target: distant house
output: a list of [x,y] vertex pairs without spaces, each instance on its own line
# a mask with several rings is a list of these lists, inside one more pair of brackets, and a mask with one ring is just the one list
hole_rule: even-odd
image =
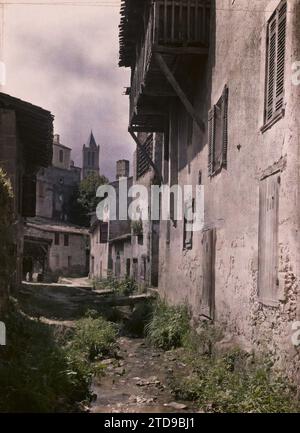
[[13,227],[14,231],[15,251],[16,262],[15,273],[13,277],[14,285],[21,282],[23,270],[23,258],[24,244],[23,239],[25,218],[35,216],[36,208],[36,178],[38,170],[42,167],[46,167],[51,163],[52,155],[53,131],[53,117],[50,112],[29,103],[0,92],[0,165],[6,172],[11,182],[13,190],[14,214],[15,223]]
[[88,265],[89,243],[87,230],[71,223],[72,209],[81,178],[81,168],[75,167],[71,157],[71,149],[60,142],[60,135],[54,135],[52,164],[48,167],[40,169],[37,175],[36,196],[36,217],[27,220],[24,241],[25,245],[24,268],[23,278],[37,278],[56,282],[58,276],[84,276],[88,274]]
[[[132,268],[131,229],[131,223],[129,219],[125,220],[120,220],[118,216],[119,208],[119,182],[126,182],[125,190],[128,191],[132,184],[132,177],[129,177],[129,162],[124,160],[117,162],[117,180],[108,184],[114,188],[116,194],[117,204],[116,208],[117,216],[116,221],[109,218],[110,209],[107,210],[107,218],[104,220],[98,220],[97,216],[93,215],[91,221],[90,233],[91,239],[90,266],[90,278],[106,278],[111,275],[117,278],[129,277],[132,273]],[[131,202],[128,199],[128,204]]]
[[88,275],[89,241],[88,230],[65,222],[59,221],[55,222],[44,218],[36,217],[27,219],[26,226],[24,255],[31,267],[29,273],[42,276],[44,280],[55,280],[60,276],[76,277]]

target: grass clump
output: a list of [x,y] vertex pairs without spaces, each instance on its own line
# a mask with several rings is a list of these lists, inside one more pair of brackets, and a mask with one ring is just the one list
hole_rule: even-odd
[[146,335],[151,344],[164,350],[168,350],[181,347],[190,329],[189,322],[189,316],[187,307],[183,306],[169,306],[164,302],[158,302],[154,308],[151,319],[146,326]]
[[295,401],[295,391],[287,380],[273,373],[268,363],[258,360],[251,365],[246,362],[248,355],[238,350],[234,350],[221,357],[202,356],[188,360],[187,364],[192,368],[188,377],[174,378],[172,386],[177,398],[195,401],[204,412],[233,413],[286,413],[299,411],[299,406]]
[[82,410],[82,405],[88,404],[91,398],[90,387],[93,376],[103,374],[103,367],[100,362],[95,362],[99,358],[111,354],[115,348],[117,332],[115,326],[100,317],[94,318],[90,316],[78,321],[74,330],[70,329],[66,332],[27,316],[18,310],[17,306],[13,306],[5,319],[7,331],[7,346],[0,347],[0,412],[29,412],[42,413],[65,412],[76,412]]
[[116,350],[116,342],[118,331],[117,326],[101,317],[93,317],[89,316],[81,319],[76,323],[75,330],[72,338],[69,343],[68,348],[72,353],[76,352],[87,359],[87,360],[92,362],[103,358],[106,356],[113,356]]
[[122,296],[127,296],[131,295],[135,292],[137,292],[138,288],[136,282],[132,278],[126,277],[122,279],[117,278],[110,274],[107,278],[97,279],[93,280],[93,285],[94,289],[99,290],[110,290],[117,294],[124,295]]
[[185,369],[173,369],[169,375],[169,383],[177,398],[183,400],[189,400],[195,402],[203,412],[234,413],[276,413],[299,412],[300,406],[295,397],[296,390],[285,377],[274,372],[272,364],[266,358],[256,358],[253,353],[249,354],[237,348],[222,352],[218,350],[216,343],[223,338],[221,330],[210,322],[203,322],[196,331],[190,327],[189,315],[186,307],[171,307],[160,301],[155,307],[150,321],[146,327],[148,339],[154,346],[167,350],[173,349],[176,360],[181,364],[185,365]]

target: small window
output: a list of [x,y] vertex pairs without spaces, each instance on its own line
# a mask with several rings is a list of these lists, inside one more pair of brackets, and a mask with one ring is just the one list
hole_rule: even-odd
[[228,132],[228,87],[225,86],[222,96],[209,112],[208,120],[209,126],[209,135],[208,139],[209,145],[209,152],[208,171],[210,177],[220,172],[222,169],[227,167],[227,154]]
[[184,234],[183,245],[184,249],[192,249],[193,247],[193,231],[191,230],[187,230],[187,224],[191,225],[193,222],[194,209],[195,205],[195,200],[193,199],[192,199],[185,204],[184,226]]
[[55,233],[55,245],[59,245],[60,243],[60,238],[59,233]]
[[131,260],[132,259],[128,258],[126,260],[126,277],[130,277],[131,271]]
[[142,258],[140,272],[141,279],[146,280],[147,272],[147,257],[143,256]]
[[68,267],[69,269],[72,265],[72,256],[68,256]]
[[64,234],[64,246],[69,246],[69,234]]
[[59,150],[59,160],[62,164],[64,159],[63,151],[64,150]]
[[108,223],[101,223],[100,226],[100,243],[107,243],[108,241]]
[[266,67],[266,79],[265,102],[265,113],[264,120],[266,124],[281,116],[284,106],[284,92],[285,70],[286,35],[287,9],[287,1],[282,1],[268,22],[267,33]]

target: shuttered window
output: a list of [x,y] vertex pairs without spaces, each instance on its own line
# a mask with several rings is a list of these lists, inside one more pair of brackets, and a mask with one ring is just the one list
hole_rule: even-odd
[[282,113],[284,102],[284,91],[285,69],[286,36],[287,8],[287,1],[282,1],[269,21],[267,31],[267,59],[266,82],[265,111],[265,123],[269,122]]
[[260,183],[259,210],[259,247],[258,256],[259,260],[258,273],[258,292],[260,301],[267,305],[273,305],[277,303],[278,299],[278,290],[279,286],[278,275],[278,224],[279,202],[280,176],[275,174],[264,179]]
[[209,176],[212,176],[216,174],[223,168],[227,168],[227,158],[228,136],[228,87],[225,86],[222,96],[209,112],[208,119],[208,140],[209,144],[208,167]]
[[100,226],[100,243],[107,243],[108,241],[108,223],[101,223]]

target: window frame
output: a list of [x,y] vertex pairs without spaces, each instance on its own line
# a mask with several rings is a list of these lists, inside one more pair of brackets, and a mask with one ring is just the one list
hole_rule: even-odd
[[[264,104],[264,113],[263,126],[261,129],[262,133],[269,128],[284,116],[285,112],[285,89],[286,67],[286,54],[287,40],[286,36],[287,30],[287,9],[288,5],[286,0],[282,0],[277,7],[267,22],[266,37],[265,75]],[[270,75],[271,55],[270,51],[271,47],[271,39],[274,35],[275,39],[275,53],[273,77],[272,100],[272,104],[269,103],[271,96],[270,81],[271,77]],[[284,44],[281,48],[283,52],[281,55],[283,58],[281,68],[281,77],[278,73],[279,55],[279,44],[280,26],[284,21]],[[282,87],[282,92],[277,94],[279,83]],[[272,33],[272,26],[275,21],[275,28]],[[285,7],[285,12],[280,16],[281,12]],[[277,104],[281,105],[276,109]]]
[[[229,90],[227,85],[225,85],[221,96],[217,102],[211,109],[208,114],[208,176],[212,177],[220,173],[223,168],[227,170],[227,162],[228,140],[228,102]],[[217,167],[215,166],[216,162],[215,160],[216,140],[216,125],[217,109],[219,109],[219,105],[221,108],[221,131],[222,141],[221,158],[220,162]]]

